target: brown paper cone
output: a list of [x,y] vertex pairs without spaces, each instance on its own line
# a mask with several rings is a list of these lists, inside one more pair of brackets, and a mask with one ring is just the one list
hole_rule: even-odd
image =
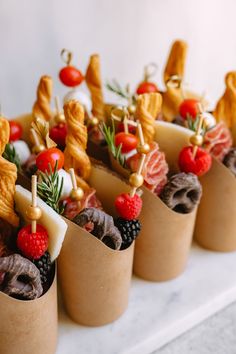
[[134,245],[123,251],[115,251],[104,245],[101,241],[78,226],[68,220],[64,220],[68,223],[68,230],[66,236],[58,262],[59,276],[65,306],[70,317],[75,321],[81,324],[89,326],[100,326],[112,322],[122,315],[127,307],[132,270]]
[[[105,245],[95,237],[70,221],[65,219],[68,225],[68,229],[59,259],[58,264],[59,277],[66,309],[73,320],[81,324],[91,326],[100,326],[111,322],[117,319],[125,310],[128,304],[129,291],[131,279],[133,259],[134,245],[132,244],[128,249],[121,251],[114,251]],[[102,167],[93,165],[89,184],[97,190],[98,198],[102,201],[104,209],[108,211],[110,215],[115,215],[114,201],[117,194],[129,189],[128,185]],[[106,190],[105,186],[109,186],[109,191]]]
[[35,300],[27,301],[18,300],[10,297],[1,292],[0,293],[0,312],[1,316],[0,327],[0,354],[54,354],[56,350],[57,340],[57,328],[58,324],[57,311],[57,285],[56,276],[55,274],[53,283],[48,291],[41,297]]
[[136,241],[135,247],[134,264],[134,270],[135,274],[147,280],[154,281],[165,281],[176,277],[182,273],[186,266],[190,249],[192,238],[196,214],[196,210],[188,214],[181,214],[173,211],[166,206],[159,198],[145,188],[142,196],[143,200],[143,207],[140,219],[142,225],[142,229],[140,234]]
[[[142,226],[141,232],[136,241],[134,261],[134,270],[136,274],[145,279],[155,281],[164,281],[175,277],[182,273],[186,265],[190,248],[193,232],[196,214],[196,210],[189,214],[183,214],[177,213],[171,210],[156,196],[144,187],[142,196],[143,202],[143,206],[140,218]],[[114,200],[117,195],[123,192],[127,192],[131,189],[128,184],[124,184],[123,180],[117,180],[116,175],[110,175],[108,184],[104,182],[106,173],[106,168],[97,166],[92,168],[90,182],[97,190],[98,197],[103,201],[103,205],[106,210],[110,210],[111,214],[115,212],[113,205],[110,205],[110,200]]]
[[112,170],[116,172],[121,176],[127,179],[129,178],[130,174],[130,172],[119,164],[119,163],[114,157],[109,150],[109,154],[110,164],[112,168]]
[[215,160],[213,160],[212,166],[209,172],[200,179],[203,189],[203,195],[198,210],[195,231],[195,240],[202,246],[213,251],[228,252],[236,250],[236,217],[235,219],[236,211],[236,180],[234,176],[227,167],[226,167],[221,163]]

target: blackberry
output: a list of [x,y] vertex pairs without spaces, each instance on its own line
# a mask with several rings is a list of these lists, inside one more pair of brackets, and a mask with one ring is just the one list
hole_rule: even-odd
[[115,224],[116,226],[119,230],[121,234],[123,242],[122,243],[121,249],[124,249],[129,247],[129,246],[138,235],[141,229],[141,225],[139,221],[139,220],[134,219],[132,220],[127,220],[120,217],[116,219]]
[[45,254],[40,258],[36,260],[33,260],[33,262],[39,270],[40,272],[41,280],[42,284],[46,283],[48,279],[48,273],[50,272],[52,265],[49,252],[45,252]]

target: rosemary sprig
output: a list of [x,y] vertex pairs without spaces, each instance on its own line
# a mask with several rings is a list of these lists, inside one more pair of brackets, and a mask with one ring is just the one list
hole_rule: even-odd
[[21,170],[21,165],[19,156],[16,151],[14,146],[11,144],[9,143],[5,145],[5,150],[2,156],[7,160],[10,162],[14,163],[16,166],[18,171],[20,172]]
[[119,163],[120,165],[124,167],[125,165],[125,157],[121,153],[122,144],[121,143],[118,147],[116,146],[115,145],[115,130],[114,121],[112,121],[112,127],[108,126],[104,123],[103,124],[100,128],[106,142],[108,146],[108,148],[114,157]]
[[130,88],[128,83],[123,89],[122,87],[118,82],[117,80],[113,79],[111,83],[107,82],[106,84],[106,88],[110,91],[114,93],[120,97],[125,99],[127,100],[129,104],[134,103],[135,103],[136,99],[134,94],[133,96],[130,92]]
[[59,181],[59,176],[57,168],[58,163],[56,161],[56,164],[53,171],[51,166],[49,163],[49,173],[47,170],[44,174],[42,171],[39,175],[41,179],[37,186],[37,192],[40,198],[46,202],[46,204],[53,208],[57,213],[62,214],[63,214],[64,210],[64,207],[59,203],[62,192],[64,181],[63,177]]

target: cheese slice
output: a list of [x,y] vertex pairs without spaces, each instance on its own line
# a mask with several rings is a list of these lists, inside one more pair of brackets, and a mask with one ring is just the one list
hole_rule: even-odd
[[[51,256],[51,261],[54,261],[58,256],[60,252],[63,243],[67,228],[67,225],[63,219],[50,207],[37,196],[37,205],[41,208],[42,212],[42,216],[38,222],[47,229],[49,238],[49,245],[48,250]],[[19,185],[16,185],[15,199],[16,209],[24,220],[28,223],[26,216],[26,212],[27,208],[31,203],[31,192],[30,192]]]

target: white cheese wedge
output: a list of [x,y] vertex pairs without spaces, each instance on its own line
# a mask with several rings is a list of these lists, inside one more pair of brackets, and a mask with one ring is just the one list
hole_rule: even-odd
[[154,140],[159,144],[160,150],[164,152],[171,172],[179,172],[178,164],[178,160],[179,154],[182,148],[189,145],[189,138],[195,133],[188,129],[172,123],[161,121],[155,121],[155,135]]
[[[42,216],[39,221],[39,223],[46,228],[48,233],[49,239],[49,245],[48,250],[51,256],[51,261],[54,261],[58,256],[60,252],[63,243],[67,228],[67,225],[63,219],[55,211],[39,198],[37,198],[37,205],[41,208],[42,212]],[[31,192],[30,192],[19,185],[16,185],[16,189],[15,198],[16,209],[22,217],[27,223],[26,214],[27,207],[31,204]]]

